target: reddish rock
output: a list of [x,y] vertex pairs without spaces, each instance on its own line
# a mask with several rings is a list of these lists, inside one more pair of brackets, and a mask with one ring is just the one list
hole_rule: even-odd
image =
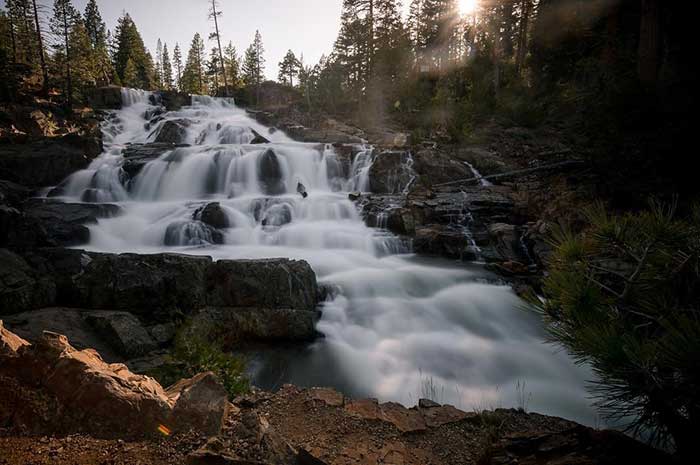
[[321,402],[330,407],[342,407],[344,404],[344,396],[340,393],[332,389],[328,388],[312,388],[308,390],[311,400]]
[[28,342],[11,332],[5,329],[2,320],[0,320],[0,361],[6,357],[16,357],[18,351],[21,347],[28,346]]

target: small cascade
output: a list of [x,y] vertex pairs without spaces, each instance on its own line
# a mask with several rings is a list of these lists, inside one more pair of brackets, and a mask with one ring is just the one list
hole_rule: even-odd
[[[453,262],[425,259],[408,254],[405,242],[387,230],[389,215],[381,213],[378,228],[367,227],[348,193],[370,191],[370,171],[377,155],[371,146],[357,146],[349,162],[329,144],[294,142],[281,131],[272,131],[248,116],[232,100],[193,96],[192,105],[168,113],[150,92],[124,90],[123,108],[108,115],[103,123],[105,153],[51,191],[51,195],[70,202],[117,202],[124,214],[89,225],[91,242],[82,248],[103,252],[163,253],[171,252],[211,256],[215,259],[257,259],[285,257],[309,261],[321,284],[338,290],[325,304],[318,328],[326,337],[283,363],[282,373],[269,372],[280,363],[273,361],[252,373],[255,382],[266,388],[266,379],[308,385],[334,386],[349,395],[404,402],[417,398],[426,376],[450,393],[443,401],[468,408],[483,401],[515,405],[515,399],[497,398],[500,388],[526,379],[535,394],[532,409],[581,420],[589,414],[589,406],[575,392],[590,373],[575,366],[565,354],[555,353],[541,342],[543,334],[536,317],[519,310],[521,303],[508,287],[484,283],[485,275],[479,268],[456,267]],[[413,156],[401,153],[402,161],[391,184],[394,195],[406,194],[416,180]],[[453,224],[471,239],[469,213],[457,204],[449,206]],[[306,187],[307,199],[297,193],[298,183]]]
[[493,184],[483,177],[479,171],[469,162],[465,161],[464,163],[471,171],[474,176],[479,182],[481,186],[492,186]]

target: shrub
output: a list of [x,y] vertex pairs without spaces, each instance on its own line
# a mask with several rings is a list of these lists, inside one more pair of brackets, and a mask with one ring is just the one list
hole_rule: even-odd
[[653,440],[661,444],[671,441],[682,456],[693,447],[692,440],[700,428],[700,266],[700,216],[692,215],[686,219],[678,219],[673,209],[654,204],[649,212],[619,216],[609,215],[601,205],[588,212],[589,228],[581,234],[574,234],[566,228],[560,228],[552,237],[556,250],[550,264],[550,274],[544,281],[544,300],[532,300],[542,315],[552,340],[564,345],[578,362],[590,364],[598,378],[592,385],[601,412],[608,418],[629,421],[628,427],[635,433],[650,432]]
[[192,377],[199,373],[211,371],[219,378],[231,399],[249,390],[249,381],[245,375],[245,360],[239,357],[223,351],[223,342],[217,339],[211,340],[210,335],[214,333],[205,325],[196,325],[189,323],[184,325],[177,333],[171,353],[169,363],[150,374],[164,385],[170,385],[184,378]]

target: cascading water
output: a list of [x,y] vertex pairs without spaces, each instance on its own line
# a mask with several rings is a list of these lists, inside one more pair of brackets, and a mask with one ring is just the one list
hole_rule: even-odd
[[[326,337],[304,349],[285,349],[254,358],[254,378],[265,388],[288,381],[301,385],[331,385],[351,394],[415,404],[427,380],[439,388],[440,400],[466,408],[516,405],[516,381],[524,381],[532,394],[531,409],[591,423],[595,415],[586,399],[583,380],[590,376],[586,369],[576,367],[565,354],[543,343],[543,333],[538,318],[521,310],[522,303],[507,286],[489,284],[487,275],[480,266],[466,267],[442,260],[431,260],[407,254],[402,241],[387,232],[365,226],[347,192],[368,190],[372,150],[361,146],[349,169],[344,169],[331,145],[294,143],[281,132],[262,127],[229,101],[199,97],[180,111],[164,113],[152,104],[149,93],[125,91],[123,109],[112,114],[104,123],[105,153],[87,169],[72,176],[55,191],[69,201],[116,202],[125,213],[90,226],[92,240],[86,248],[97,251],[150,253],[166,251],[209,255],[217,259],[287,257],[308,260],[322,282],[336,287],[337,295],[325,304],[318,328]],[[153,142],[167,122],[178,123],[185,147],[174,148],[147,162],[136,175],[126,176],[124,153],[127,144]],[[204,207],[216,201],[225,215],[219,225],[203,222]],[[297,183],[304,183],[310,195],[305,199],[296,193]],[[256,136],[254,130],[272,142],[250,145]]]

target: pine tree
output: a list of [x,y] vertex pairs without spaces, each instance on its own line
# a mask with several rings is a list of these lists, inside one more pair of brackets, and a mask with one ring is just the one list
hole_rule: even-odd
[[175,68],[177,81],[176,83],[178,90],[182,90],[181,84],[183,64],[182,63],[182,56],[180,47],[177,42],[173,54],[173,63]]
[[155,72],[154,77],[155,75],[155,84],[158,89],[163,89],[162,63],[163,59],[163,45],[160,37],[157,41],[156,53]]
[[49,85],[49,75],[44,44],[39,16],[39,12],[36,0],[32,0],[34,19],[35,32],[37,41],[37,48],[42,74],[43,83],[42,88],[44,95],[48,95]]
[[293,50],[289,50],[279,65],[279,71],[278,80],[287,85],[294,88],[294,77],[299,75],[299,72],[301,67],[301,63],[292,51]]
[[111,60],[109,48],[110,46],[109,41],[110,35],[102,18],[99,9],[95,0],[88,0],[84,14],[84,20],[85,28],[93,50],[93,59],[100,75],[105,84],[110,83],[113,72],[111,64]]
[[167,46],[165,43],[163,47],[162,62],[162,73],[163,89],[169,90],[173,88],[173,70]]
[[[119,20],[115,32],[117,48],[114,62],[116,72],[124,86],[132,87],[150,90],[154,88],[154,69],[153,60],[150,54],[147,50],[135,24],[128,14],[124,14]],[[127,78],[126,67],[130,59],[135,72],[128,73],[128,80]]]
[[68,106],[71,107],[73,103],[72,60],[72,53],[70,37],[72,29],[81,21],[80,15],[69,0],[54,0],[54,4],[53,15],[50,21],[51,29],[57,39],[54,46],[57,54],[63,58],[66,74],[66,81],[65,90]]
[[203,94],[205,90],[204,87],[204,55],[205,45],[199,33],[195,33],[188,54],[187,60],[182,74],[181,85],[181,90],[193,94]]
[[230,41],[228,45],[224,50],[224,66],[227,76],[227,80],[232,90],[236,90],[243,86],[242,85],[240,59],[236,49]]
[[245,53],[242,69],[244,81],[247,87],[255,87],[256,91],[256,103],[260,104],[260,95],[261,85],[264,80],[264,68],[265,64],[264,53],[261,34],[256,30],[254,41],[248,48]]
[[220,53],[218,49],[215,47],[211,50],[209,59],[207,62],[206,67],[207,85],[210,95],[217,96],[219,92],[219,80],[221,68],[219,61]]

